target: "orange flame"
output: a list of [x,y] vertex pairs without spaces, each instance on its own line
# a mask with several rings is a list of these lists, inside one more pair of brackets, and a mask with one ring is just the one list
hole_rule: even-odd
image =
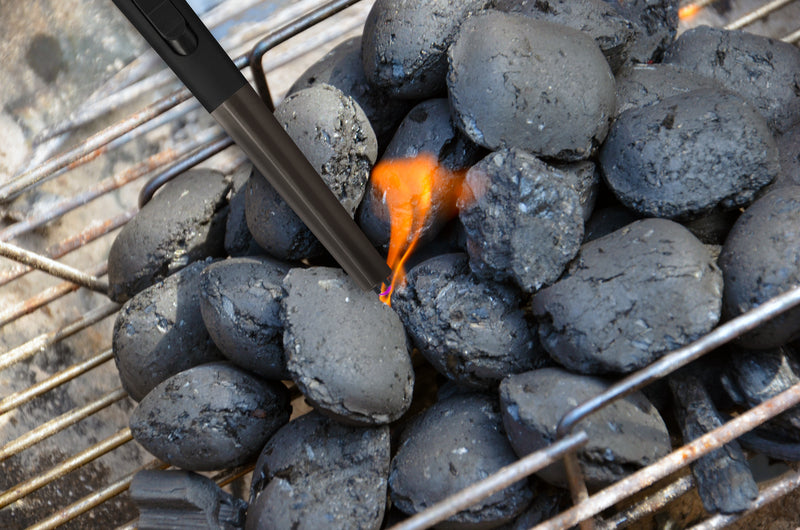
[[404,265],[417,245],[423,230],[433,209],[443,209],[450,216],[455,215],[455,207],[465,172],[453,172],[439,165],[437,157],[426,153],[416,157],[381,161],[372,169],[371,183],[382,195],[390,216],[390,240],[387,264],[392,268],[391,283],[382,285],[380,300],[391,306],[391,295],[397,287],[405,283],[406,274]]
[[696,4],[687,4],[679,9],[679,20],[686,20],[692,17],[698,13],[701,8]]

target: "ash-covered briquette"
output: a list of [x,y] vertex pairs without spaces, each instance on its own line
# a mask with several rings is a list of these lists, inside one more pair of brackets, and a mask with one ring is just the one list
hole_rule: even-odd
[[617,115],[629,109],[644,107],[658,103],[669,97],[682,95],[695,90],[707,88],[721,88],[720,84],[713,80],[673,64],[655,63],[657,64],[637,64],[629,65],[617,72],[615,77],[616,85]]
[[[456,213],[453,202],[458,193],[461,178],[456,172],[464,171],[480,159],[482,150],[456,129],[452,123],[448,101],[444,98],[428,100],[416,105],[402,121],[382,157],[382,161],[413,158],[423,154],[434,155],[442,168],[436,173],[436,184],[431,202],[431,208],[421,232],[421,244],[430,241]],[[388,250],[391,228],[389,209],[384,199],[386,191],[378,189],[370,181],[358,213],[358,222],[373,244]]]
[[468,171],[465,181],[465,192],[459,202],[459,217],[465,228],[471,269],[480,277],[497,281],[512,280],[526,292],[532,292],[556,280],[579,249],[583,236],[583,220],[579,197],[565,174],[518,148],[491,153]]
[[599,171],[595,163],[591,161],[580,161],[569,163],[553,163],[552,166],[562,172],[566,177],[567,181],[579,195],[579,199],[582,215],[584,222],[588,221],[592,214],[595,206],[600,189],[601,179]]
[[[779,348],[760,350],[751,350],[740,348],[732,349],[721,378],[723,387],[734,402],[749,409],[756,406],[786,390],[800,382],[800,358],[795,347],[787,345]],[[788,438],[796,440],[800,430],[800,408],[794,407],[767,422],[772,426],[786,434]]]
[[548,357],[538,342],[535,323],[528,321],[521,307],[523,302],[518,291],[509,286],[479,279],[470,271],[467,256],[463,254],[447,254],[427,260],[410,271],[405,287],[397,290],[392,297],[393,308],[397,311],[415,345],[425,357],[439,372],[460,384],[478,388],[491,388],[507,375],[530,370],[543,365]]
[[112,338],[112,347],[115,361],[123,387],[134,400],[139,401],[154,387],[169,377],[194,366],[223,358],[210,336],[203,321],[200,305],[200,278],[202,270],[211,263],[207,260],[194,263],[139,293],[123,305],[116,318]]
[[385,146],[397,125],[411,108],[412,102],[390,97],[386,92],[372,85],[368,82],[364,72],[361,50],[362,37],[358,36],[347,40],[338,45],[316,63],[309,67],[297,80],[288,91],[290,95],[303,89],[322,84],[327,84],[335,87],[354,99],[363,110],[377,136],[379,145]]
[[622,16],[608,3],[603,0],[496,0],[494,8],[507,13],[520,14],[537,19],[563,25],[584,33],[594,39],[608,61],[613,72],[617,70],[628,60],[628,48],[633,42],[639,32],[638,28],[629,20]]
[[[671,450],[669,435],[663,420],[653,405],[639,391],[605,407],[578,423],[577,429],[587,432],[589,442],[577,453],[587,485],[590,489],[598,489],[614,483],[640,468],[652,464]],[[510,376],[502,382],[499,389],[503,423],[514,450],[521,457],[547,446],[557,440],[556,429],[563,416],[576,406],[598,395],[612,385],[611,381],[596,377],[575,374],[560,368],[544,368]],[[565,468],[560,463],[551,465],[536,473],[538,477],[555,486],[567,487]]]
[[701,26],[684,32],[669,48],[664,55],[664,62],[678,65],[702,75],[713,79],[728,89],[739,94],[753,104],[767,120],[770,126],[779,132],[784,132],[800,121],[800,91],[798,87],[797,73],[800,69],[800,50],[792,44],[747,32]]
[[671,220],[645,219],[631,224],[609,235],[584,244],[563,279],[533,296],[532,309],[538,318],[540,338],[544,347],[558,363],[580,373],[629,372],[644,366],[672,350],[692,342],[712,329],[720,318],[722,299],[722,274],[705,246],[685,228]]
[[612,206],[595,210],[585,226],[584,244],[597,239],[598,239],[618,230],[632,223],[637,220],[642,219],[639,215],[626,208],[619,206]]
[[463,20],[490,4],[490,0],[429,0],[425,2],[414,0],[377,0],[371,9],[365,24],[362,41],[362,56],[364,72],[369,82],[396,97],[410,99],[423,99],[445,95],[446,87],[447,61],[446,54]]
[[[402,434],[401,443],[392,461],[389,483],[392,503],[406,514],[412,515],[496,472],[501,468],[514,462],[517,458],[505,435],[496,397],[473,393],[458,394],[434,404],[414,420]],[[469,508],[454,515],[442,523],[442,528],[493,528],[511,520],[527,507],[535,494],[525,481],[520,481],[476,503]]]
[[[772,191],[752,204],[737,220],[728,236],[718,262],[724,274],[724,310],[728,318],[735,317],[757,306],[771,298],[800,284],[800,199],[800,186],[786,186]],[[800,308],[796,307],[781,314],[741,337],[739,341],[743,347],[758,349],[775,348],[800,337]]]
[[774,179],[778,172],[777,148],[767,123],[754,107],[736,94],[714,89],[701,89],[683,95],[666,98],[657,104],[624,112],[616,120],[600,153],[600,167],[606,182],[620,201],[628,207],[646,216],[686,219],[702,216],[715,208],[731,209],[749,204],[758,191]]
[[283,329],[280,316],[280,301],[285,293],[282,286],[283,279],[289,269],[287,265],[268,258],[255,258],[241,257],[213,263],[203,271],[200,280],[200,308],[205,325],[212,339],[222,353],[235,364],[268,379],[288,379],[282,339]]
[[176,374],[155,387],[136,407],[130,417],[130,427],[134,438],[154,456],[174,466],[193,471],[217,470],[240,465],[255,457],[272,434],[289,420],[291,408],[286,387],[278,382],[267,382],[228,363],[219,362],[201,365]]
[[[372,166],[377,158],[377,138],[364,112],[353,99],[345,95],[337,88],[323,84],[302,90],[288,97],[276,108],[275,116],[351,216],[353,215],[363,196]],[[262,176],[254,170],[246,191],[246,214],[247,224],[254,238],[267,253],[279,259],[294,261],[321,254],[322,246],[300,219]]]
[[129,491],[139,513],[139,517],[135,527],[140,530],[163,530],[167,528],[174,530],[184,529],[189,530],[201,528],[208,530],[240,530],[244,528],[247,503],[243,500],[233,496],[223,490],[212,480],[196,473],[176,470],[142,470],[133,477]]
[[639,32],[628,48],[629,62],[647,64],[661,61],[665,50],[675,39],[679,22],[679,0],[605,0],[610,4],[624,17],[638,25]]
[[108,263],[109,295],[113,300],[122,303],[147,287],[161,280],[192,262],[209,256],[218,257],[224,255],[224,238],[228,207],[227,195],[231,187],[231,181],[221,173],[213,170],[198,169],[188,171],[167,183],[118,234],[110,248]]
[[388,427],[355,427],[342,425],[316,412],[312,412],[290,422],[275,433],[266,444],[256,464],[251,485],[250,506],[247,517],[246,529],[279,528],[304,530],[347,529],[379,530],[385,510],[390,460],[390,439]]
[[229,202],[229,211],[226,223],[224,242],[224,247],[228,256],[250,256],[263,254],[263,249],[260,248],[247,227],[245,202],[246,189],[253,167],[249,164],[245,164],[232,176],[232,190]]
[[613,75],[606,59],[591,37],[568,27],[528,17],[494,11],[487,11],[465,20],[448,54],[449,66],[447,82],[456,125],[476,143],[491,149],[517,147],[537,155],[569,161],[589,158],[605,137],[616,108]]
[[[710,513],[734,513],[741,512],[749,508],[758,495],[759,491],[746,458],[737,439],[709,452],[692,463],[691,467],[699,495],[706,511]],[[688,443],[723,425],[723,420],[702,383],[695,375],[683,372],[668,378],[674,399],[675,412],[683,437],[683,442]]]
[[283,281],[287,294],[282,300],[282,315],[284,326],[284,342],[288,370],[301,392],[316,409],[343,422],[363,425],[386,424],[399,418],[409,408],[414,384],[414,374],[403,326],[397,314],[379,300],[374,292],[364,292],[341,269],[314,267],[307,269],[291,269]]

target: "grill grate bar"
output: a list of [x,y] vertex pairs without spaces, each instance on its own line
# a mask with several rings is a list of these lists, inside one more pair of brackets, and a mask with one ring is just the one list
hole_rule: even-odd
[[118,401],[125,398],[129,394],[119,387],[100,398],[81,407],[75,408],[31,430],[0,448],[0,462],[54,435]]
[[133,439],[129,428],[124,428],[111,436],[78,453],[46,471],[36,475],[28,480],[16,485],[0,495],[0,508],[5,507],[19,500],[25,496],[37,490],[111,451]]
[[136,473],[143,470],[166,469],[169,465],[156,460],[148,464],[137,469],[113,483],[103,488],[56,512],[46,519],[41,521],[34,525],[30,526],[27,530],[47,530],[55,528],[71,520],[114,497],[122,493],[128,489]]
[[624,527],[638,520],[643,517],[656,512],[665,507],[670,503],[680,497],[692,490],[695,486],[694,478],[691,473],[687,473],[678,479],[641,502],[638,503],[622,511],[613,517],[600,522],[596,522],[597,530],[610,530]]
[[57,373],[48,378],[25,389],[11,394],[0,400],[0,416],[19,407],[35,398],[76,378],[105,363],[113,358],[113,350],[110,348],[80,363],[72,365],[68,368]]
[[781,40],[792,44],[797,44],[800,39],[800,29],[799,29],[794,32],[782,38]]
[[772,0],[772,1],[752,11],[738,19],[726,25],[724,29],[733,30],[740,29],[753,23],[786,6],[794,2],[796,0]]
[[108,284],[98,278],[67,265],[9,243],[0,241],[0,256],[6,257],[54,276],[81,286],[93,291],[103,294],[107,294],[108,290]]
[[50,346],[89,327],[106,318],[115,314],[121,306],[116,303],[109,303],[103,306],[93,309],[74,321],[59,329],[44,333],[19,346],[0,355],[0,370],[4,370],[17,363],[32,356]]

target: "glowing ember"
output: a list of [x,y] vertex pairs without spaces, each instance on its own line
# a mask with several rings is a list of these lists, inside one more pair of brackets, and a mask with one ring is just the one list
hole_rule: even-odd
[[697,14],[700,10],[700,6],[696,4],[689,4],[684,6],[679,9],[679,20],[685,20],[690,18]]
[[387,262],[392,269],[391,283],[382,285],[380,298],[386,305],[391,305],[391,295],[397,286],[405,283],[405,263],[415,248],[433,210],[444,212],[449,218],[456,214],[456,204],[465,172],[453,172],[439,165],[437,158],[430,154],[422,154],[413,158],[386,160],[380,162],[372,169],[372,184],[381,194],[389,212],[391,226],[389,250],[387,258]]

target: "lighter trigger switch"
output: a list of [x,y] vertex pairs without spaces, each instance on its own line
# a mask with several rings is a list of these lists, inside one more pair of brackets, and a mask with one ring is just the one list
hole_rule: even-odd
[[183,17],[169,0],[134,0],[134,2],[165,41],[177,54],[184,56],[189,55],[197,49],[198,39]]

